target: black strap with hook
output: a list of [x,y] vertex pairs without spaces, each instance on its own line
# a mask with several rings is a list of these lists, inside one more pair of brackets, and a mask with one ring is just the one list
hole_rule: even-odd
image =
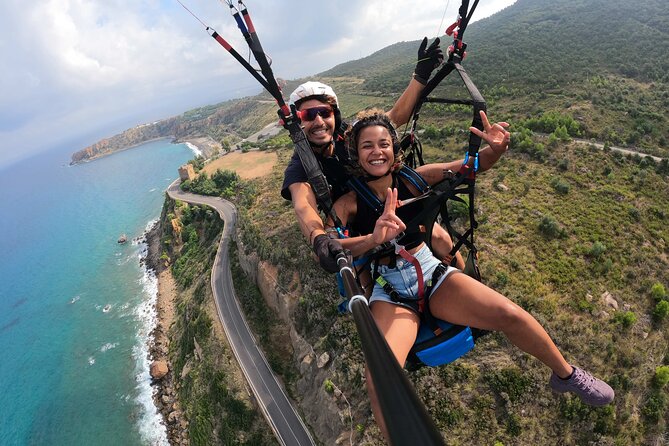
[[260,73],[245,59],[215,30],[206,24],[183,4],[181,0],[177,0],[182,6],[187,11],[205,27],[206,31],[238,61],[272,96],[279,106],[279,115],[283,125],[289,132],[297,153],[307,174],[308,180],[316,196],[318,204],[325,213],[331,217],[337,225],[341,226],[340,221],[334,213],[329,186],[320,166],[302,129],[295,109],[289,108],[284,99],[280,88],[275,78],[268,58],[263,49],[247,8],[241,0],[238,3],[242,10],[234,6],[232,0],[226,1],[239,28],[260,68]]
[[[465,31],[479,0],[475,0],[470,10],[468,0],[463,0],[459,10],[459,16],[456,22],[447,29],[446,33],[453,36],[454,40],[449,49],[449,57],[446,63],[428,81],[413,111],[413,120],[409,134],[403,140],[403,147],[405,151],[405,156],[410,165],[415,168],[417,164],[423,165],[422,146],[416,135],[416,128],[422,106],[425,102],[468,105],[472,107],[472,126],[480,130],[484,129],[480,111],[486,112],[486,104],[485,100],[461,64],[465,56],[466,45],[462,39]],[[462,201],[456,194],[468,194],[469,217],[470,223],[469,228],[462,234],[458,233],[451,224],[446,203],[442,203],[440,213],[448,231],[455,242],[450,254],[455,262],[455,254],[463,244],[476,254],[476,248],[474,242],[474,230],[478,225],[475,219],[474,208],[475,180],[479,165],[478,153],[482,142],[481,137],[470,131],[467,150],[463,164],[450,183],[448,198],[453,198]],[[433,98],[429,96],[438,85],[453,71],[457,72],[469,94],[469,99]],[[469,160],[473,160],[473,165],[469,165]]]

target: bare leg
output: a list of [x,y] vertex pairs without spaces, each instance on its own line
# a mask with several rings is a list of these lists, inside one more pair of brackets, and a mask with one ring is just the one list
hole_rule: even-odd
[[[441,226],[436,223],[433,227],[431,248],[435,256],[449,266],[453,257],[449,254],[454,245],[449,233]],[[462,271],[465,267],[465,263],[459,251],[455,253],[456,262],[454,266]]]
[[430,310],[435,317],[446,320],[454,324],[467,325],[478,328],[503,332],[512,343],[524,351],[534,356],[553,370],[558,376],[565,378],[571,374],[572,368],[566,361],[552,340],[542,326],[531,315],[516,304],[497,292],[464,274],[455,273],[450,275],[434,293],[430,300]]
[[[399,364],[403,365],[417,335],[419,324],[419,317],[413,312],[403,307],[385,302],[381,302],[377,301],[372,304],[370,309],[379,330],[386,340],[390,348]],[[371,405],[376,421],[385,438],[388,440],[388,434],[371,377],[368,370],[366,370],[366,382]]]

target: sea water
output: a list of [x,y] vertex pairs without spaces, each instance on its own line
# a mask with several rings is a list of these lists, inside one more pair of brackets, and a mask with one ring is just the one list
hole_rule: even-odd
[[[147,248],[141,239],[149,224],[159,217],[165,189],[178,176],[177,167],[194,156],[187,146],[170,144],[168,140],[159,140],[84,164],[68,166],[69,152],[57,150],[0,170],[0,445],[167,445],[166,431],[152,400],[153,389],[150,384],[147,340],[157,320],[154,306],[157,290],[156,278],[141,265],[140,258]],[[127,234],[128,243],[117,244],[120,234]]]

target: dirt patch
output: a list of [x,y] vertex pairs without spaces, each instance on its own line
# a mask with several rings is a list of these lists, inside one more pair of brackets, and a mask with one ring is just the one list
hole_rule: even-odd
[[202,170],[209,175],[215,173],[218,169],[234,171],[243,179],[250,179],[255,178],[269,174],[277,161],[277,156],[275,152],[255,151],[244,153],[235,151],[227,154],[206,164]]

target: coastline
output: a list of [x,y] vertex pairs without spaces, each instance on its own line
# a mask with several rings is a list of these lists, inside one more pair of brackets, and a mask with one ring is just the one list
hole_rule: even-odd
[[71,161],[74,154],[70,155],[70,166],[87,163],[102,158],[152,142],[163,140],[170,140],[170,144],[185,144],[193,152],[194,156],[200,156],[207,160],[220,151],[221,145],[212,138],[208,136],[200,137],[190,137],[181,139],[170,136],[161,136],[136,143],[129,146],[100,153],[94,156],[76,161]]
[[[72,166],[79,164],[82,164],[94,161],[101,158],[112,155],[116,153],[131,149],[147,143],[167,139],[174,139],[169,136],[163,136],[149,139],[129,146],[118,149],[108,151],[89,158],[84,159],[76,161],[70,161],[69,165]],[[69,157],[72,159],[73,154]],[[79,152],[78,150],[75,154]]]
[[187,429],[188,423],[184,416],[177,398],[175,387],[176,383],[169,358],[169,341],[168,332],[175,318],[174,305],[177,294],[176,284],[168,267],[164,261],[160,259],[160,237],[161,227],[159,221],[146,234],[147,251],[145,268],[154,270],[158,287],[156,305],[157,323],[149,338],[149,359],[152,363],[164,361],[167,365],[168,373],[160,379],[152,379],[152,385],[155,389],[153,397],[154,403],[162,418],[167,431],[169,445],[188,445]]
[[208,136],[201,137],[189,137],[181,139],[174,139],[171,143],[178,144],[176,143],[186,144],[193,153],[202,157],[206,160],[211,158],[215,154],[219,153],[221,149],[221,145],[212,138]]

